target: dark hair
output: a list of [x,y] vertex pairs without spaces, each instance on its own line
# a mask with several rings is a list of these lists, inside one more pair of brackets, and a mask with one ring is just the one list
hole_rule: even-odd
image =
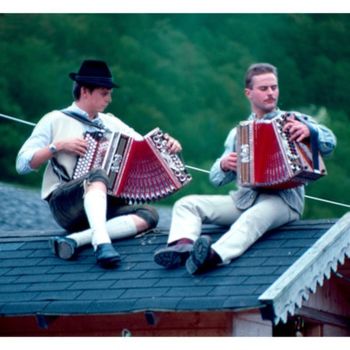
[[274,66],[268,63],[255,63],[257,64],[252,64],[248,69],[246,73],[245,80],[245,87],[251,89],[253,85],[252,83],[253,77],[259,75],[269,73],[271,73],[278,77],[277,68]]
[[97,86],[95,86],[84,84],[80,84],[76,82],[73,83],[72,93],[75,101],[77,101],[80,99],[81,95],[81,88],[84,87],[88,89],[91,92],[97,88]]

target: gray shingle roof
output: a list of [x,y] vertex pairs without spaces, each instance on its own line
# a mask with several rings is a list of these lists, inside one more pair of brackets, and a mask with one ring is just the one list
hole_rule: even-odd
[[[135,238],[127,239],[113,243],[123,258],[120,267],[114,270],[106,270],[96,265],[91,246],[83,249],[75,261],[64,261],[54,257],[48,248],[47,238],[56,233],[64,233],[52,223],[45,204],[36,215],[45,218],[47,225],[36,230],[29,225],[26,231],[15,226],[11,231],[5,221],[5,227],[0,226],[0,315],[56,315],[125,313],[148,310],[157,311],[183,311],[232,310],[265,307],[259,296],[278,280],[289,267],[293,265],[337,220],[299,221],[268,233],[244,254],[229,265],[221,267],[204,275],[190,276],[184,268],[173,270],[166,270],[154,263],[153,254],[155,250],[165,245],[170,217],[170,209],[159,207],[161,218],[160,224],[156,231]],[[215,241],[226,228],[207,225],[203,228],[205,233],[210,233]],[[40,201],[34,192],[31,198],[34,202]],[[29,197],[26,191],[24,196]]]

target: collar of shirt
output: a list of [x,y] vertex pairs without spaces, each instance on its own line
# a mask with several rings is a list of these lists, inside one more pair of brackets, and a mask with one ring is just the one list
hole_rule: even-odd
[[88,113],[77,106],[75,102],[73,102],[71,106],[67,108],[68,110],[76,113],[85,118],[91,122],[95,124],[99,127],[104,127],[104,124],[102,120],[99,115],[99,113],[92,121],[89,117]]
[[[283,112],[278,108],[275,109],[275,110],[264,115],[261,119],[268,120],[270,120],[281,114]],[[255,113],[251,113],[251,114],[248,119],[249,120],[256,120],[257,118]]]

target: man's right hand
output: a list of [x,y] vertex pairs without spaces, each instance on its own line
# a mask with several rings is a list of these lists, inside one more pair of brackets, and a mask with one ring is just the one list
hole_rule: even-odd
[[227,155],[228,156],[223,157],[220,163],[221,169],[226,172],[229,171],[237,171],[237,154],[236,152],[232,152]]
[[81,138],[75,138],[73,139],[64,140],[56,142],[55,142],[58,152],[62,151],[63,152],[72,153],[80,156],[84,156],[87,150],[87,141]]
[[[57,152],[65,152],[78,155],[80,156],[84,156],[87,150],[87,143],[84,139],[80,138],[71,139],[59,141],[55,141],[54,144],[56,148]],[[30,166],[32,169],[36,169],[40,167],[44,163],[50,159],[53,155],[48,146],[37,151],[33,156],[30,162]]]

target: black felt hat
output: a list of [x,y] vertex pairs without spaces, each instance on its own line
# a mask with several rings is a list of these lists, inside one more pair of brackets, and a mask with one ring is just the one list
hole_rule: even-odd
[[120,86],[113,82],[112,75],[107,65],[104,61],[96,60],[85,60],[82,64],[78,72],[79,73],[70,73],[69,76],[71,79],[82,85],[86,84],[91,86],[104,87],[111,89],[112,88],[117,88]]

